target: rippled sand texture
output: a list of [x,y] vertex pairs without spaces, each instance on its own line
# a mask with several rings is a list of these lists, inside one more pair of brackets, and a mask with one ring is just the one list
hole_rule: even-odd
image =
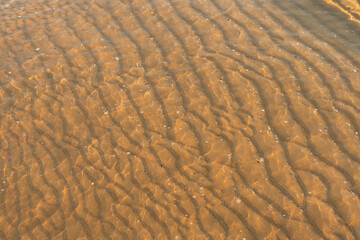
[[95,0],[61,1],[57,0],[11,1],[2,0],[0,7],[0,92],[1,96],[0,127],[0,238],[8,239],[360,239],[360,6],[356,0],[289,0]]

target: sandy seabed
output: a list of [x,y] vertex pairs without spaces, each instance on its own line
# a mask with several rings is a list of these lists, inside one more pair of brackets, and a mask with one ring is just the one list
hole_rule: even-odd
[[0,8],[0,239],[278,239],[360,239],[360,6],[357,0],[143,0],[10,0],[1,0]]

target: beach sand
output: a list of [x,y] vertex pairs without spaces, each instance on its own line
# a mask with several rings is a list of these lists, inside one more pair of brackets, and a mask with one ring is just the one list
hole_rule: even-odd
[[0,239],[267,239],[360,239],[360,6],[357,0],[270,0],[77,0],[73,1],[45,0],[1,0],[0,8]]

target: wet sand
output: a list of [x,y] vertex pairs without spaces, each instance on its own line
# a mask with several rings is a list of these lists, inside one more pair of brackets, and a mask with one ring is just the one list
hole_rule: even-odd
[[357,0],[292,0],[288,1],[272,0],[106,0],[46,1],[1,0],[0,9],[0,239],[360,239],[360,6]]

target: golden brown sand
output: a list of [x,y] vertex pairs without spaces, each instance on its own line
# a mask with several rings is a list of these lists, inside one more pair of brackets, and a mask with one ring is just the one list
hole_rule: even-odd
[[360,5],[356,0],[110,0],[0,0],[0,239],[303,239],[360,239]]

